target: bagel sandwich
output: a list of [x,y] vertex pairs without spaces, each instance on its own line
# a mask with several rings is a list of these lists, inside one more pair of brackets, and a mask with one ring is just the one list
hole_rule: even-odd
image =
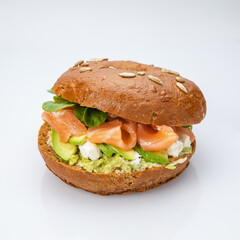
[[49,170],[67,184],[94,193],[102,195],[121,194],[146,191],[159,186],[172,180],[181,174],[188,166],[196,147],[196,140],[191,126],[200,123],[206,115],[206,101],[200,89],[191,81],[183,77],[179,73],[162,68],[130,61],[108,61],[108,59],[92,59],[88,61],[80,60],[72,67],[62,74],[49,92],[53,94],[53,101],[48,101],[43,104],[42,118],[44,122],[39,131],[38,140],[39,150]]

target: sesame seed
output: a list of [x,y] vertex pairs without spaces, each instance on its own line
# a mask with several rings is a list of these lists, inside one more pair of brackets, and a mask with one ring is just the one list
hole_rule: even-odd
[[148,77],[150,80],[155,82],[161,85],[163,83],[162,80],[161,80],[158,78],[154,76],[150,75],[148,75]]
[[85,62],[86,63],[82,63],[81,66],[89,66],[89,63]]
[[88,61],[99,62],[104,61],[109,59],[107,58],[93,58]]
[[126,78],[132,78],[136,76],[136,74],[135,73],[123,72],[124,73],[120,73],[119,76]]
[[147,73],[145,71],[140,71],[136,73],[139,75],[143,76]]
[[167,73],[177,75],[179,76],[180,74],[177,72],[167,69],[162,68],[162,70],[160,71]]
[[89,67],[81,67],[80,69],[79,67],[79,72],[83,72],[90,71],[93,69]]
[[176,84],[179,89],[186,93],[188,93],[187,89],[185,87],[182,83],[178,82]]
[[80,65],[85,61],[83,60],[79,60],[79,61],[75,63],[73,67],[76,67]]
[[178,76],[179,77],[177,77],[174,79],[178,82],[184,83],[185,81],[183,78]]

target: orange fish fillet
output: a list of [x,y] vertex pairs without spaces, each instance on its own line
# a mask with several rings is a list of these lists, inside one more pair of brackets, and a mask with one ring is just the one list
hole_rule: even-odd
[[133,122],[125,120],[121,120],[117,119],[109,122],[105,122],[100,125],[96,127],[92,127],[88,129],[87,134],[88,140],[93,143],[107,143],[126,151],[131,149],[136,145],[137,139],[137,124]]
[[176,134],[172,128],[165,125],[159,126],[156,128],[150,125],[140,124],[138,124],[138,142],[144,151],[158,151],[166,149],[169,147],[178,139],[178,135]]
[[69,137],[74,136],[80,136],[86,133],[88,131],[87,130],[84,124],[80,122],[78,118],[74,115],[74,110],[65,109],[64,110],[60,110],[55,112],[48,112],[44,111],[42,114],[42,119],[47,122],[48,122],[51,127],[60,135],[60,141],[63,142],[68,142]]
[[180,136],[180,135],[185,134],[189,136],[190,138],[191,144],[195,139],[195,134],[194,136],[193,132],[186,128],[180,127],[173,127],[174,131]]

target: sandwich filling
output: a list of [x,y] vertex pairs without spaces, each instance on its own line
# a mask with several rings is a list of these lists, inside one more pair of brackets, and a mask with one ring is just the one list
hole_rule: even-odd
[[117,172],[129,172],[152,167],[164,166],[169,169],[175,169],[176,164],[184,162],[188,158],[184,156],[192,152],[192,144],[195,139],[191,126],[180,127],[163,125],[159,126],[148,125],[131,121],[112,114],[103,112],[97,109],[80,106],[79,104],[67,101],[58,96],[54,96],[54,101],[44,102],[43,109],[42,119],[48,123],[52,129],[49,133],[49,138],[47,143],[51,145],[61,160],[70,165],[78,165],[90,172],[107,173],[114,171]]

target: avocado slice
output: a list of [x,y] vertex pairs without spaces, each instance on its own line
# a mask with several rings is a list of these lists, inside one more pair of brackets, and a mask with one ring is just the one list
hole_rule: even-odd
[[69,143],[70,143],[74,145],[82,145],[85,141],[87,139],[87,135],[85,133],[84,135],[76,137],[77,136],[70,137],[69,139]]
[[134,150],[144,158],[146,162],[159,163],[165,165],[169,162],[168,157],[167,151],[165,150],[164,150],[153,152],[144,151],[140,146],[138,143],[135,148],[134,146]]
[[181,127],[186,128],[190,130],[191,132],[193,127],[192,125],[187,125],[189,126],[183,126]]
[[106,155],[108,156],[106,157],[111,157],[112,156],[114,152],[104,144],[97,144],[97,145],[102,152]]
[[182,149],[181,154],[188,154],[192,152],[192,147],[190,146],[191,147],[186,147]]
[[109,149],[115,153],[119,154],[121,156],[127,160],[134,160],[134,152],[133,150],[127,151],[122,150],[114,146],[107,144],[107,146]]
[[60,137],[58,133],[54,130],[52,128],[52,141],[53,147],[55,151],[63,160],[68,162],[71,156],[77,152],[77,146],[74,145],[69,143],[63,143],[60,141]]

